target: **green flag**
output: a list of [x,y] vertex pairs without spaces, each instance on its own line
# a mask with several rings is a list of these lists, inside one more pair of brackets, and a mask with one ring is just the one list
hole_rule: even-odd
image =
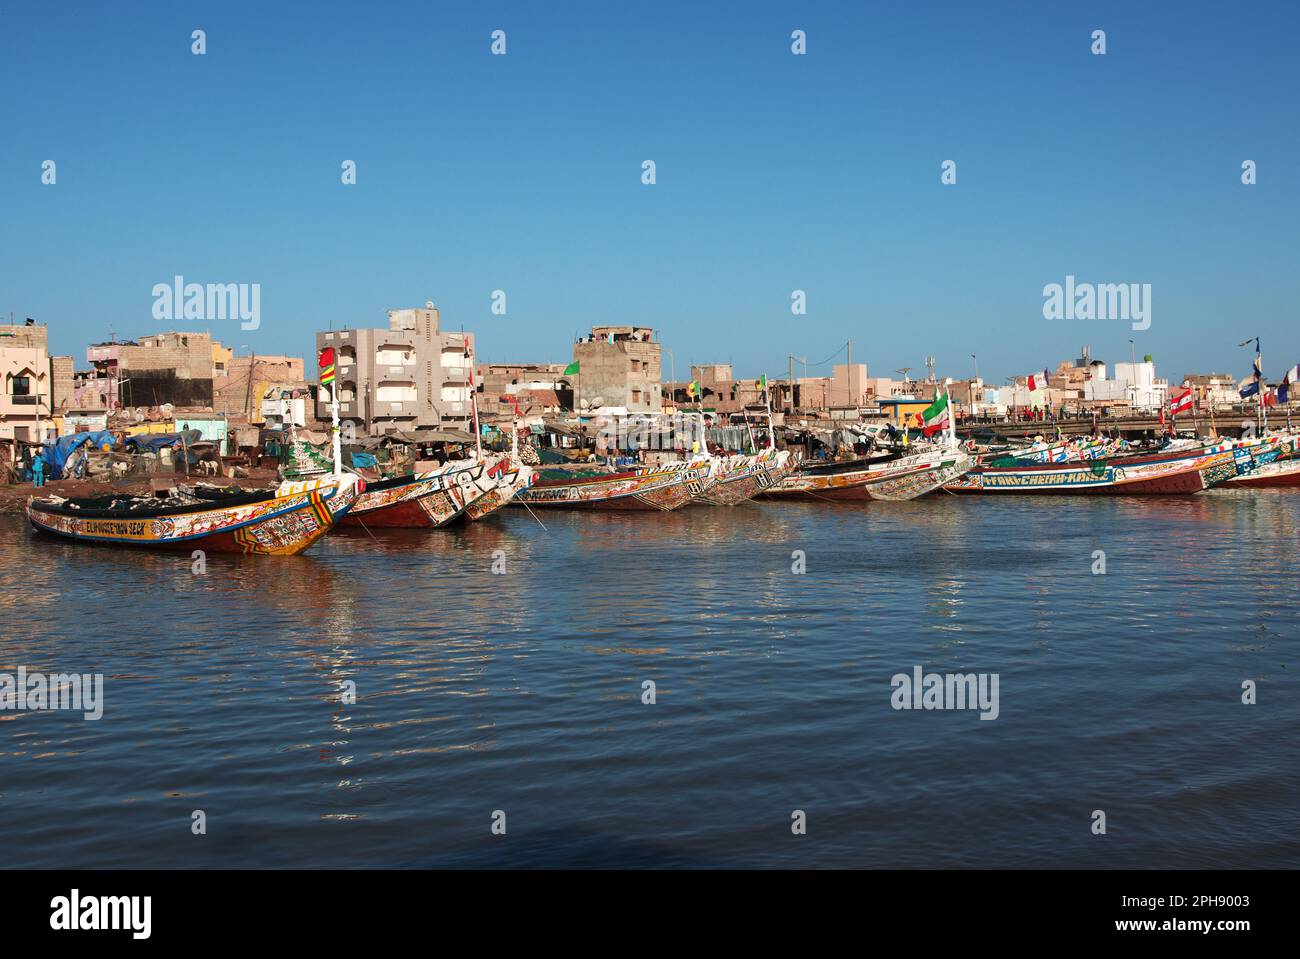
[[565,368],[562,375],[569,376],[579,373],[580,365],[578,361],[574,361]]
[[933,403],[920,414],[923,428],[923,434],[928,437],[935,433],[948,428],[950,412],[947,392],[936,398]]

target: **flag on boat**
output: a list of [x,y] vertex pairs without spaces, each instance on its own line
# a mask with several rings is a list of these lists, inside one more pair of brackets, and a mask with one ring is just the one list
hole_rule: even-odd
[[333,384],[335,378],[335,352],[333,347],[326,347],[320,351],[318,358],[319,372],[319,382],[321,386]]
[[767,383],[766,374],[761,374],[757,382],[757,385],[760,396],[760,401],[766,402]]
[[702,395],[701,387],[698,381],[691,381],[688,385],[687,391],[688,393],[688,397],[700,398]]
[[1286,371],[1277,390],[1277,398],[1279,402],[1284,403],[1288,402],[1290,389],[1292,384],[1300,381],[1300,365],[1296,365]]
[[1028,378],[1028,389],[1031,391],[1047,388],[1048,372],[1045,368],[1041,373],[1030,374]]
[[1193,390],[1189,388],[1177,395],[1170,398],[1170,409],[1171,415],[1176,415],[1182,412],[1186,412],[1192,410],[1193,400]]
[[[1256,350],[1253,373],[1241,382],[1238,395],[1243,399],[1259,394],[1262,381],[1262,362],[1259,338],[1255,338]],[[1239,345],[1247,345],[1250,341],[1248,340]]]
[[562,375],[566,376],[570,376],[578,374],[580,369],[580,365],[578,361],[574,361],[565,368]]
[[950,415],[948,396],[946,392],[940,396],[928,407],[918,415],[921,421],[923,435],[927,437],[948,428]]

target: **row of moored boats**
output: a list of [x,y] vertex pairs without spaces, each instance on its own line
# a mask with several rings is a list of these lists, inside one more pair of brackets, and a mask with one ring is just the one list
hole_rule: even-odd
[[273,488],[253,491],[203,486],[180,486],[163,496],[109,496],[75,499],[51,497],[30,500],[27,513],[35,531],[78,541],[171,549],[198,549],[256,554],[299,553],[336,526],[376,528],[434,528],[483,520],[508,506],[547,509],[670,511],[686,507],[728,507],[752,500],[900,501],[944,491],[961,494],[1193,494],[1209,489],[1300,485],[1300,461],[1295,434],[1280,433],[1250,440],[1184,439],[1143,451],[1120,441],[1088,437],[1002,449],[957,446],[954,442],[880,448],[845,463],[805,460],[792,450],[769,447],[755,454],[722,456],[704,453],[666,464],[617,468],[586,464],[545,467],[525,466],[516,450],[503,454],[480,453],[425,471],[371,481],[343,469],[336,455],[331,473],[286,479]]

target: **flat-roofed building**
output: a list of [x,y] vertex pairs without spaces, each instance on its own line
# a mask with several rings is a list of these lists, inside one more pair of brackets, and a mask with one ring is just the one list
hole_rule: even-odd
[[[316,333],[317,352],[328,346],[335,348],[336,386],[339,391],[340,419],[357,424],[358,433],[374,435],[425,428],[473,431],[472,389],[474,334],[441,332],[439,311],[430,300],[423,308],[389,310],[387,328],[351,328]],[[316,416],[324,421],[330,419],[329,388],[318,390]]]

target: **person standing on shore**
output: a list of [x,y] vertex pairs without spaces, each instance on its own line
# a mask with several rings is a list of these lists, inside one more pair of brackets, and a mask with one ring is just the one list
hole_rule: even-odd
[[38,488],[43,487],[45,483],[44,466],[43,454],[39,451],[34,454],[31,468],[34,487]]

